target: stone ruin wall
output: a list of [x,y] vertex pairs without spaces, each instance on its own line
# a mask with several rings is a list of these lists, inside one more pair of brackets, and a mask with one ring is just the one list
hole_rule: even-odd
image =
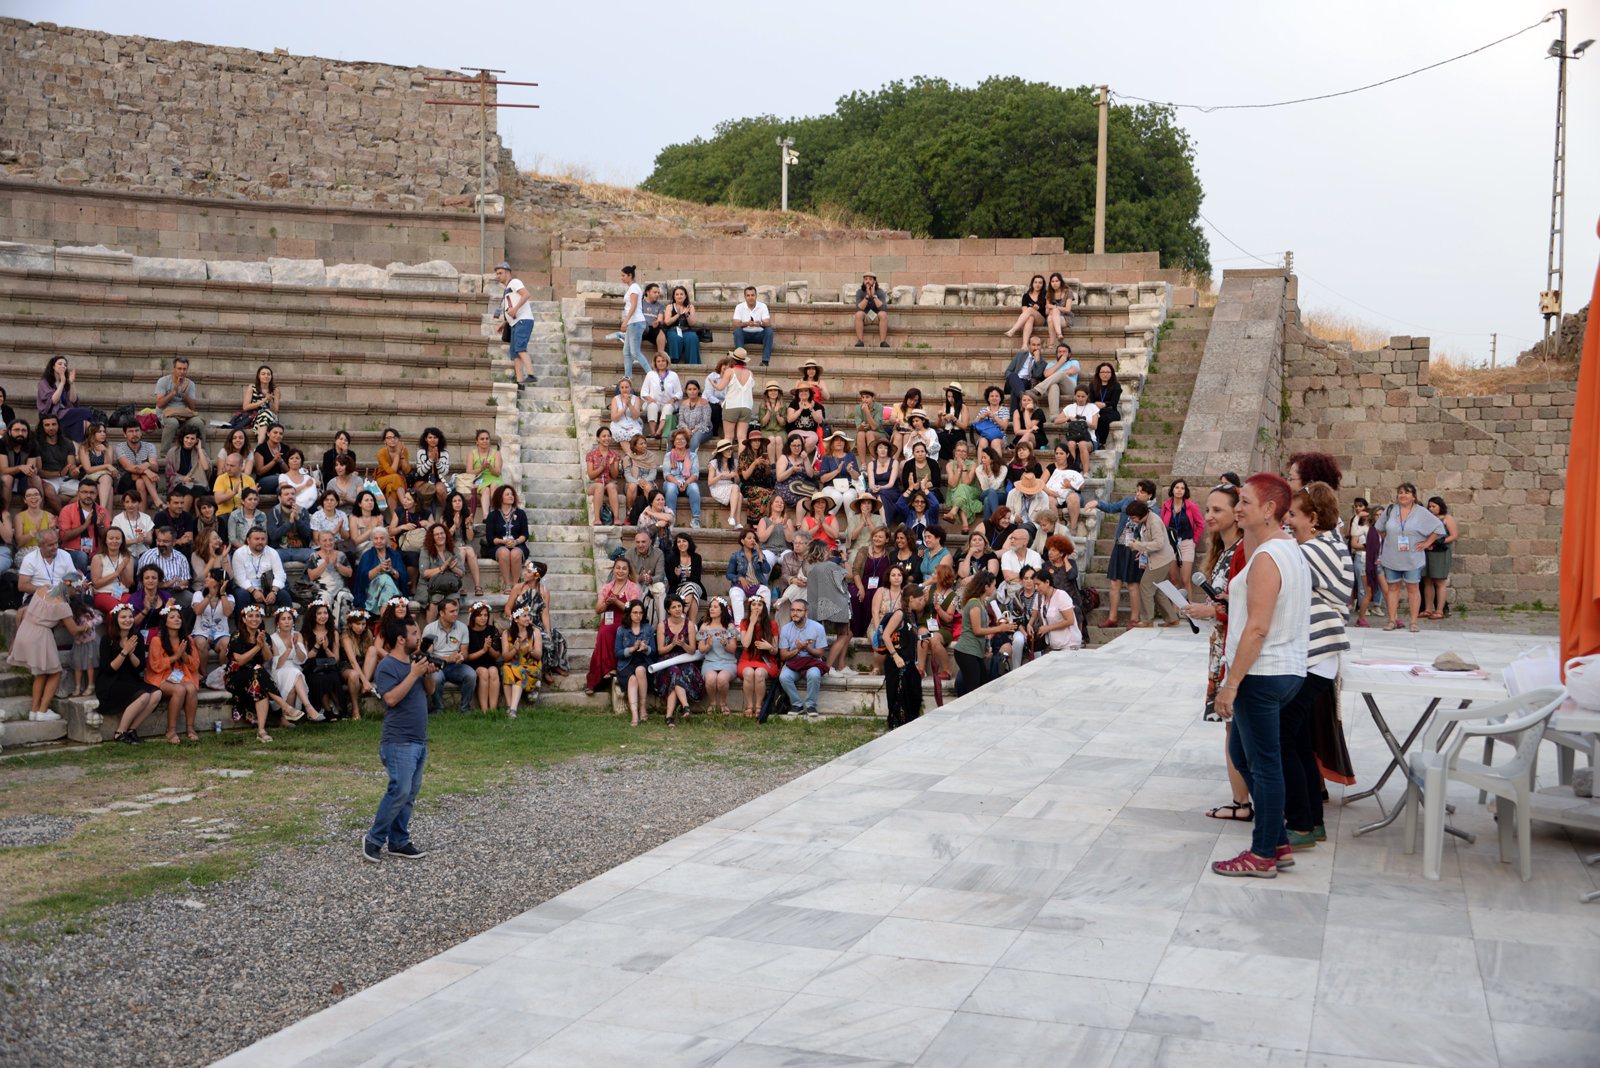
[[1430,340],[1395,336],[1382,351],[1363,352],[1317,339],[1292,326],[1286,328],[1284,349],[1285,421],[1281,450],[1284,458],[1298,451],[1326,451],[1338,458],[1345,474],[1340,498],[1346,508],[1358,494],[1380,505],[1392,501],[1395,486],[1404,480],[1415,483],[1423,500],[1435,495],[1444,497],[1460,526],[1451,575],[1452,602],[1482,609],[1542,603],[1553,609],[1559,602],[1559,552],[1567,461],[1577,383],[1561,382],[1517,387],[1518,392],[1492,396],[1444,396],[1429,381]]
[[[68,186],[320,205],[436,209],[476,203],[478,167],[478,109],[424,104],[425,99],[476,98],[474,85],[425,82],[425,77],[459,73],[158,40],[0,18],[0,176]],[[499,194],[501,169],[515,173],[502,153],[492,109],[488,115],[487,191]]]

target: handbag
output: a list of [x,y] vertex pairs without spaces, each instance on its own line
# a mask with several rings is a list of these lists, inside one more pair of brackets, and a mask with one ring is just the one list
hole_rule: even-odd
[[412,530],[407,531],[399,538],[399,549],[403,552],[420,552],[423,547],[427,531],[423,528],[419,527]]
[[455,492],[461,493],[465,497],[470,498],[476,490],[476,477],[468,473],[457,473],[454,477],[453,485]]
[[332,672],[336,670],[338,661],[333,657],[320,656],[310,658],[305,664],[305,673],[311,674]]
[[444,594],[449,595],[459,593],[461,586],[461,577],[453,572],[444,571],[430,579],[426,580],[430,594]]
[[106,421],[106,427],[116,429],[120,429],[137,423],[136,408],[131,402],[123,405],[111,412]]
[[698,326],[692,329],[699,339],[701,344],[705,346],[709,346],[713,344],[713,334],[711,328],[706,326]]
[[512,338],[512,327],[510,321],[502,319],[499,334],[500,340],[505,343],[509,343]]

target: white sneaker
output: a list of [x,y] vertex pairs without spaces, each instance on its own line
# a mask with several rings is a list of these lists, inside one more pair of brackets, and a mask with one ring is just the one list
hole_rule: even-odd
[[33,718],[37,721],[46,722],[61,721],[61,716],[53,711],[48,710],[35,714]]
[[847,666],[844,666],[837,669],[834,673],[842,677],[846,677],[855,676],[859,674],[856,670]]

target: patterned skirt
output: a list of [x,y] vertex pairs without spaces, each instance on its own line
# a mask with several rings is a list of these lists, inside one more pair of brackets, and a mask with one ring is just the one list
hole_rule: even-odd
[[676,665],[661,671],[653,673],[650,678],[652,690],[660,697],[666,697],[674,688],[681,687],[691,704],[703,700],[705,696],[705,688],[702,674],[697,663],[686,663]]

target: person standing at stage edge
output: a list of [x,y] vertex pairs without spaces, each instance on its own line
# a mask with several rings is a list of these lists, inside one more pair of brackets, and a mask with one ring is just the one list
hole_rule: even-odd
[[385,628],[384,639],[392,650],[377,666],[373,681],[385,707],[379,753],[389,777],[387,789],[378,807],[373,825],[364,838],[363,855],[364,860],[379,864],[385,843],[391,856],[414,859],[427,855],[410,841],[409,822],[420,787],[427,754],[428,699],[434,687],[432,663],[417,654],[422,641],[414,618],[392,619]]

